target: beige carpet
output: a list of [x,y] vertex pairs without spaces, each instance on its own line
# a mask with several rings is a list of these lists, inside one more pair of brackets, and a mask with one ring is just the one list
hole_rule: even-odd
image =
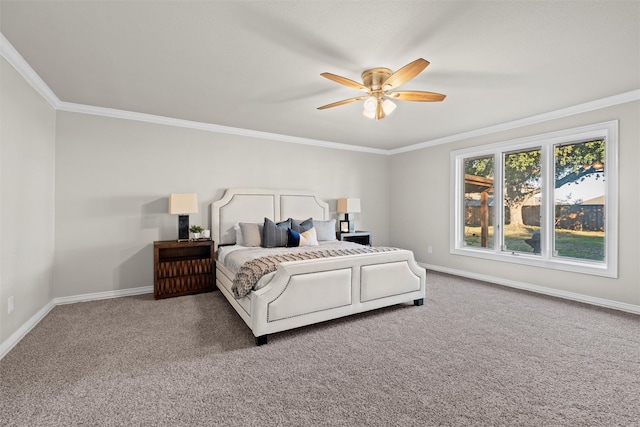
[[432,425],[525,426],[637,426],[640,419],[640,317],[429,272],[425,306],[402,305],[270,336],[267,346],[255,347],[250,331],[218,292],[156,301],[149,295],[58,306],[0,362],[0,426],[63,426],[78,425],[193,426],[197,425],[250,426],[428,426]]

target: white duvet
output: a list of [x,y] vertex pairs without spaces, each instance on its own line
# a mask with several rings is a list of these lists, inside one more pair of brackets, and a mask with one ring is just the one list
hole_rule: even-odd
[[251,260],[266,256],[279,254],[317,251],[319,249],[333,249],[356,248],[362,246],[352,242],[334,240],[332,241],[321,241],[318,246],[290,247],[265,248],[259,247],[247,247],[238,245],[218,247],[217,262],[221,263],[235,274],[239,271],[243,264]]

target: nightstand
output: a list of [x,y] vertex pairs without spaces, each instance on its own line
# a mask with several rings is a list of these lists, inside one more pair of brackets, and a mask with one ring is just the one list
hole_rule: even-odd
[[157,299],[213,291],[215,287],[214,244],[213,240],[180,242],[173,241],[154,241],[154,296]]
[[356,243],[368,246],[372,246],[372,233],[368,231],[356,231],[354,232],[338,232],[337,235],[338,239],[342,241],[347,241]]

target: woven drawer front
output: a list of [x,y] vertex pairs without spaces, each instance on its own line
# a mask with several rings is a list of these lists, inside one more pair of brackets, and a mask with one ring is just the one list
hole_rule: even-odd
[[193,260],[188,260],[160,263],[158,266],[158,279],[183,276],[205,274],[211,274],[212,270],[212,259],[195,259]]
[[157,285],[156,295],[162,295],[187,292],[201,290],[207,290],[212,289],[213,283],[213,276],[210,274],[205,274],[203,275],[196,275],[192,276],[176,277],[158,280]]

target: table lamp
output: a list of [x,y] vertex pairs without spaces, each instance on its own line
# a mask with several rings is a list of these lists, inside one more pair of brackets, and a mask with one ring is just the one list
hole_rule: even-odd
[[340,221],[340,232],[355,232],[355,225],[354,221],[349,221],[349,213],[358,213],[361,211],[359,198],[343,198],[337,200],[337,213],[345,213],[345,219]]
[[189,214],[194,213],[198,213],[197,195],[194,193],[173,193],[169,195],[169,214],[178,215],[178,241],[189,241]]

